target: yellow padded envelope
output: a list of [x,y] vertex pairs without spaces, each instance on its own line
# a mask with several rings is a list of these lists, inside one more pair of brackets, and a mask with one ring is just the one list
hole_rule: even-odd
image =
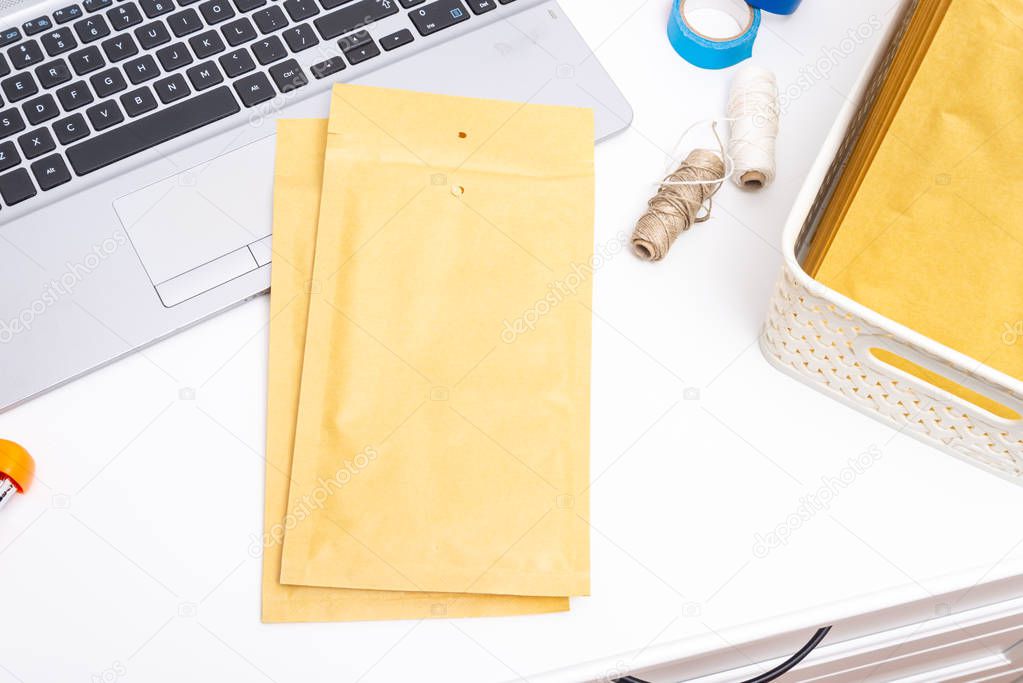
[[362,454],[362,464],[308,519],[285,534],[281,583],[371,589],[561,596],[589,593],[588,478],[591,263],[593,243],[593,116],[589,110],[439,96],[350,85],[334,86],[319,225],[290,496],[291,506],[308,494],[307,484],[331,479]]
[[[826,234],[833,239],[822,258],[815,277],[851,298],[977,360],[1023,380],[1023,198],[1019,177],[1023,146],[1023,87],[1023,0],[952,0],[858,189],[839,225]],[[1005,418],[1018,419],[1016,412],[889,354],[884,360],[931,381]]]
[[568,598],[540,598],[411,592],[397,592],[289,586],[280,584],[281,542],[285,531],[304,522],[305,510],[321,495],[331,495],[331,491],[316,488],[306,507],[299,506],[288,514],[287,503],[309,299],[308,284],[312,276],[317,220],[319,212],[324,151],[327,134],[327,120],[283,120],[278,123],[274,208],[274,247],[272,277],[267,451],[262,596],[262,617],[264,622],[330,621],[440,617],[494,616],[561,611],[568,609]]

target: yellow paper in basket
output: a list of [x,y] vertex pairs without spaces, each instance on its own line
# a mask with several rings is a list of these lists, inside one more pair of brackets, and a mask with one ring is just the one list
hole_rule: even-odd
[[337,84],[333,93],[318,236],[296,441],[291,505],[308,494],[299,482],[327,481],[352,462],[356,467],[347,484],[285,537],[282,583],[376,589],[561,596],[589,593],[588,478],[591,263],[593,232],[593,117],[589,110],[460,98]]
[[[271,307],[268,418],[262,597],[262,617],[264,622],[331,621],[441,617],[493,616],[562,611],[568,608],[568,599],[336,589],[280,585],[281,545],[285,531],[303,522],[304,508],[300,507],[288,514],[287,501],[307,318],[321,188],[324,151],[327,134],[327,120],[279,120],[275,176],[273,257]],[[317,496],[333,493],[324,489]]]
[[[979,361],[1023,380],[1023,188],[1020,171],[1023,154],[1023,87],[1023,1],[953,0],[918,71],[815,277],[857,301]],[[1017,419],[1017,413],[890,355],[882,359],[929,380],[1006,418]]]

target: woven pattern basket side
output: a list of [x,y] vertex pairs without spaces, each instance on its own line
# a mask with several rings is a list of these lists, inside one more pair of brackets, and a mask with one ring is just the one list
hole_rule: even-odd
[[[814,293],[786,266],[776,288],[761,338],[761,348],[771,362],[805,382],[927,443],[1010,480],[1023,484],[1023,426],[995,419],[985,420],[982,411],[968,411],[939,389],[884,370],[863,357],[870,352],[855,343],[858,338],[867,335],[895,340],[904,346],[910,346],[891,333],[868,323],[855,314]],[[912,346],[915,352],[932,360],[935,367],[953,367],[949,360]],[[1023,400],[1005,387],[991,387],[1005,394]],[[969,374],[969,369],[959,367],[958,371]]]

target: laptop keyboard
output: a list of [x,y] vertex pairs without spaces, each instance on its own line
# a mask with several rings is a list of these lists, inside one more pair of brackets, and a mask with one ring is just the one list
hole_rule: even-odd
[[[266,101],[369,60],[433,34],[516,0],[116,0],[83,0],[0,33],[0,207],[38,200],[49,190]],[[376,21],[405,11],[410,26],[374,39],[369,33]],[[330,56],[305,70],[292,55],[336,40]]]

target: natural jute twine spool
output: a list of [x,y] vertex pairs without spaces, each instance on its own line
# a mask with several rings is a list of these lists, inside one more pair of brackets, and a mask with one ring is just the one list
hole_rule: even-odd
[[713,198],[726,176],[724,162],[719,153],[704,148],[692,151],[678,169],[663,180],[656,195],[649,200],[647,210],[639,220],[632,236],[633,249],[638,256],[648,261],[658,261],[663,259],[678,236],[696,223],[709,219]]

